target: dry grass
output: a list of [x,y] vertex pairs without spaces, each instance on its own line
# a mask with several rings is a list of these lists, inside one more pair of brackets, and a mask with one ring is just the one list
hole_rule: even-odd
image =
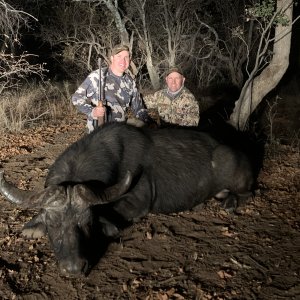
[[71,114],[77,112],[71,102],[71,89],[68,83],[66,82],[54,85],[49,82],[45,82],[37,85],[31,85],[12,93],[2,95],[0,103],[0,131],[4,131],[19,132],[26,128],[51,119],[55,121],[64,117],[66,113]]

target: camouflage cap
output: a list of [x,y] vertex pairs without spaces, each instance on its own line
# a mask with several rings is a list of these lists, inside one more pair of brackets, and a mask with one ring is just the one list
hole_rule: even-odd
[[119,44],[115,46],[111,49],[111,56],[113,56],[123,51],[128,51],[130,54],[130,50],[128,46],[127,45]]
[[176,72],[182,75],[183,77],[184,75],[182,71],[179,67],[173,66],[171,67],[167,70],[166,75],[167,76],[172,73],[175,72]]

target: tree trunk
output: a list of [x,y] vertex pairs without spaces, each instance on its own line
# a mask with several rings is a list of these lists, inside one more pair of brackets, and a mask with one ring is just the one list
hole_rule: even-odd
[[124,21],[122,18],[118,9],[118,7],[116,7],[116,2],[113,3],[112,0],[105,0],[104,3],[113,15],[116,25],[119,31],[121,42],[122,44],[126,44],[129,45],[129,35],[126,29]]
[[158,90],[160,87],[160,82],[158,74],[154,66],[153,65],[151,56],[147,56],[146,64],[148,72],[150,78],[151,84],[154,89],[154,90]]
[[292,21],[293,9],[293,0],[277,0],[277,11],[282,11],[289,20],[289,24],[285,26],[278,24],[275,29],[274,45],[273,50],[273,56],[270,63],[258,76],[254,77],[254,72],[258,72],[255,70],[245,84],[243,88],[240,96],[236,103],[234,111],[230,118],[230,123],[240,130],[245,130],[248,118],[265,96],[278,84],[285,73],[289,65],[289,58],[291,42]]

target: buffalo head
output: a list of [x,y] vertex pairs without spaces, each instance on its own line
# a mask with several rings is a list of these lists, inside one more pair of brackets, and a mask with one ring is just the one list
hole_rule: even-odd
[[[121,181],[114,185],[104,189],[100,192],[96,194],[85,184],[52,185],[39,192],[21,190],[8,183],[4,178],[2,169],[0,172],[0,191],[5,198],[11,202],[19,205],[25,209],[39,209],[39,213],[28,222],[24,227],[22,231],[23,235],[29,238],[37,238],[47,234],[61,271],[65,275],[78,275],[85,274],[89,269],[89,254],[87,251],[90,245],[94,228],[94,224],[93,207],[100,204],[106,204],[114,201],[127,192],[131,184],[132,176],[129,170]],[[102,230],[108,235],[113,235],[117,229],[103,218],[102,222],[103,226]]]

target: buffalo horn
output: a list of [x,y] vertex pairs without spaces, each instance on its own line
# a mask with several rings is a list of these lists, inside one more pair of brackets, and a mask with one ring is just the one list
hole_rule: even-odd
[[105,189],[101,195],[101,200],[99,201],[99,205],[101,203],[107,203],[111,201],[117,200],[117,198],[118,198],[127,192],[132,182],[132,173],[128,170],[126,173],[126,174],[123,179],[114,185]]
[[7,182],[4,177],[4,171],[0,169],[0,191],[5,198],[9,201],[13,203],[17,204],[25,208],[30,208],[30,207],[34,208],[36,205],[36,203],[41,197],[46,192],[44,191],[37,193],[33,191],[29,191],[23,190],[17,188],[13,185]]

